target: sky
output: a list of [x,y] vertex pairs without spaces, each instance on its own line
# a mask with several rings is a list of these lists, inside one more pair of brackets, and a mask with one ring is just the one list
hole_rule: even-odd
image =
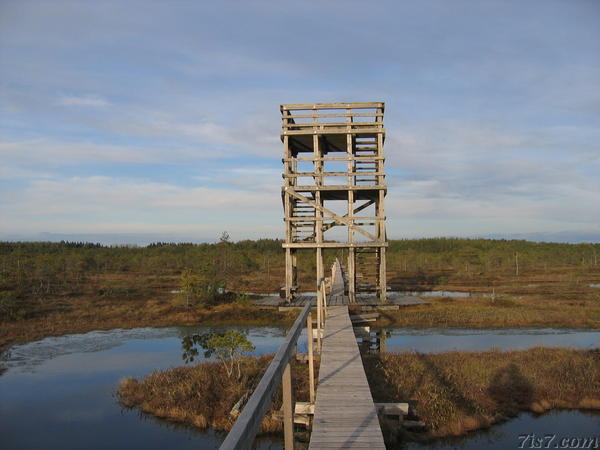
[[600,1],[591,0],[321,1],[284,2],[278,1],[55,1],[0,0],[0,239],[93,240],[109,243],[146,243],[152,241],[212,241],[226,229],[233,240],[282,237],[280,103],[385,101],[388,237],[485,236],[571,241],[600,241]]

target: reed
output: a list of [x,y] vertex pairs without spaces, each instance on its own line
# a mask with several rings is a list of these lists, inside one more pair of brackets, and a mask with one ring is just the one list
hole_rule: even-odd
[[414,409],[419,420],[425,423],[426,431],[422,433],[404,433],[403,439],[424,439],[460,435],[472,430],[488,427],[492,424],[516,415],[521,411],[540,413],[556,408],[600,409],[600,350],[586,351],[561,348],[548,348],[539,347],[523,351],[449,352],[436,354],[407,353],[370,356],[364,358],[367,376],[375,402],[408,402]]
[[406,307],[396,311],[382,311],[377,325],[382,326],[415,327],[454,327],[477,328],[500,327],[569,327],[600,328],[600,304],[597,293],[583,293],[565,298],[558,298],[547,295],[526,295],[522,297],[506,295],[494,299],[480,295],[464,298],[433,297],[427,299],[431,304]]
[[[230,413],[234,405],[245,395],[252,392],[260,380],[273,355],[257,357],[243,357],[241,363],[241,377],[228,377],[222,364],[218,362],[203,362],[193,366],[186,366],[155,372],[141,380],[126,378],[121,381],[118,389],[117,396],[122,405],[128,408],[138,408],[142,411],[163,419],[184,423],[200,428],[210,427],[217,430],[229,430],[236,420]],[[308,373],[307,364],[294,362],[292,372],[295,395],[297,401],[308,401]],[[275,395],[272,408],[263,421],[260,432],[265,433],[278,432],[282,430],[282,425],[276,411],[281,408],[282,400],[280,391]]]

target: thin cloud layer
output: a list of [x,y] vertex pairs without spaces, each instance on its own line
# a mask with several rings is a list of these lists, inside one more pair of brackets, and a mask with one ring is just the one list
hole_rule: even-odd
[[389,237],[444,235],[555,235],[583,231],[599,232],[600,150],[600,6],[595,2],[534,1],[519,2],[460,0],[449,9],[446,1],[360,3],[351,1],[322,3],[306,2],[299,4],[272,2],[232,3],[62,2],[4,2],[0,8],[0,230],[5,235],[50,233],[162,233],[211,240],[219,230],[228,229],[234,238],[281,236],[281,156],[279,103],[382,100],[386,102]]
[[109,106],[109,102],[99,96],[95,95],[84,95],[80,96],[64,96],[60,97],[57,103],[63,106],[78,106],[101,107]]

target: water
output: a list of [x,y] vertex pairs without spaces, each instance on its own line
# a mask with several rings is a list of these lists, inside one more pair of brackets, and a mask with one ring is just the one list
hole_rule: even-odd
[[592,284],[589,284],[589,287],[596,288],[600,288],[600,283],[596,283]]
[[[218,448],[225,435],[212,431],[205,432],[155,419],[137,411],[122,409],[114,397],[120,379],[129,376],[141,377],[156,370],[182,365],[181,338],[189,334],[214,330],[237,329],[248,333],[248,337],[256,347],[254,354],[275,353],[283,341],[286,330],[281,327],[170,327],[172,328],[99,331],[47,339],[15,347],[0,364],[9,368],[0,378],[0,449],[40,449],[44,448],[77,449],[129,449],[136,448],[153,449],[178,448],[183,449]],[[259,448],[280,448],[279,440],[263,440]]]
[[[100,331],[46,339],[15,347],[0,363],[9,369],[0,377],[0,448],[13,449],[49,448],[72,449],[152,449],[177,448],[183,449],[218,448],[225,435],[212,431],[202,431],[156,419],[138,411],[122,409],[114,397],[120,379],[130,376],[141,377],[157,370],[183,365],[181,339],[190,334],[233,329],[244,331],[256,347],[254,354],[275,353],[284,341],[286,331],[284,327],[227,326],[223,327],[179,327]],[[588,330],[530,329],[467,330],[463,329],[392,329],[387,342],[389,351],[415,350],[423,352],[436,352],[450,350],[483,350],[493,347],[505,349],[522,349],[537,345],[570,346],[577,348],[597,348],[599,334]],[[599,429],[597,417],[574,412],[561,412],[536,419],[526,414],[483,433],[472,433],[458,448],[482,448],[490,438],[505,443],[495,448],[517,448],[513,441],[519,433],[537,430],[538,425],[554,432],[581,433]],[[261,439],[258,448],[281,448],[281,441],[276,438]],[[299,351],[306,352],[306,338],[304,332],[299,340]],[[456,441],[438,441],[442,448],[454,448]],[[557,416],[556,422],[546,422]],[[410,448],[422,446],[411,443]]]
[[[600,414],[580,411],[552,411],[542,416],[538,416],[528,413],[522,413],[517,417],[503,423],[495,425],[488,429],[470,433],[462,437],[442,439],[424,444],[412,442],[398,448],[417,450],[432,448],[442,450],[458,449],[465,450],[478,450],[482,449],[499,450],[525,448],[600,448]],[[583,442],[585,438],[598,444],[584,447]],[[542,438],[542,445],[535,446],[531,441]],[[562,439],[567,439],[568,446],[562,446]],[[569,445],[576,443],[578,438],[580,445]]]
[[590,349],[600,347],[600,332],[583,329],[542,328],[488,329],[431,328],[419,329],[393,329],[387,329],[389,334],[386,341],[387,351],[391,352],[416,351],[425,353],[432,352],[442,352],[456,350],[482,351],[494,348],[502,350],[523,350],[537,346],[556,347],[571,347],[579,349]]

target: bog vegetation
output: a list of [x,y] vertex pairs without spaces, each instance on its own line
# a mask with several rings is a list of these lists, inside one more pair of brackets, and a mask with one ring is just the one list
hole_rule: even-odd
[[[539,413],[555,408],[600,409],[600,356],[597,349],[592,351],[540,347],[522,351],[449,352],[437,354],[407,353],[364,356],[364,363],[374,401],[387,403],[408,402],[411,408],[411,419],[421,421],[425,426],[417,432],[405,431],[396,421],[383,421],[384,433],[389,444],[407,440],[426,440],[431,438],[462,435],[468,431],[484,428],[524,411]],[[119,400],[127,407],[135,407],[159,417],[190,424],[203,428],[210,426],[219,430],[230,430],[235,417],[230,414],[232,407],[254,389],[272,356],[240,358],[241,377],[228,377],[224,364],[217,362],[202,362],[197,365],[158,371],[140,380],[129,378],[122,381],[118,393]],[[298,401],[307,401],[307,365],[294,361],[293,380]],[[276,412],[281,406],[281,396],[279,392],[261,427],[262,433],[281,430],[281,422]]]
[[203,349],[204,358],[209,358],[214,355],[218,358],[230,379],[237,368],[237,378],[240,379],[242,375],[241,370],[242,357],[247,353],[255,350],[255,346],[250,342],[242,332],[235,330],[229,330],[221,332],[214,332],[188,335],[182,339],[182,345],[184,352],[182,356],[183,360],[187,363],[193,362],[200,352],[199,347]]
[[[258,310],[249,305],[248,297],[238,292],[277,292],[284,277],[284,258],[280,240],[267,239],[230,242],[225,232],[219,242],[210,244],[172,243],[155,243],[145,247],[127,246],[105,246],[98,244],[70,242],[0,242],[0,344],[66,332],[75,332],[110,326],[162,325],[238,319],[250,322],[274,322],[290,320],[288,316]],[[493,292],[506,297],[489,310],[473,310],[465,316],[459,313],[457,307],[478,305],[447,302],[437,315],[422,315],[420,308],[414,308],[413,326],[419,326],[420,320],[435,321],[445,318],[455,325],[463,317],[470,317],[471,323],[487,316],[486,326],[499,314],[504,318],[522,316],[521,324],[525,326],[529,317],[541,317],[539,311],[555,309],[554,323],[570,316],[570,309],[588,311],[586,324],[577,319],[578,326],[599,326],[600,312],[594,309],[600,302],[600,289],[589,288],[589,284],[600,282],[600,244],[535,243],[526,241],[440,238],[413,240],[391,240],[388,251],[388,283],[393,289],[409,290],[454,289],[480,294]],[[314,290],[315,259],[313,253],[300,251],[298,257],[300,289]],[[324,252],[326,265],[338,257],[344,262],[345,250],[328,250]],[[516,304],[520,314],[510,315],[500,305]],[[388,321],[402,320],[390,313]],[[528,315],[538,309],[538,314]]]
[[[158,417],[194,425],[200,428],[211,427],[218,430],[229,430],[235,421],[236,416],[231,414],[232,409],[236,403],[253,391],[271,360],[273,355],[257,357],[244,357],[239,359],[241,377],[229,377],[223,362],[206,361],[196,365],[180,367],[156,372],[140,380],[130,378],[122,379],[117,395],[123,405],[130,408],[134,407]],[[307,365],[293,361],[292,372],[296,401],[308,401]],[[282,430],[281,419],[277,412],[282,406],[281,390],[278,390],[274,398],[271,411],[266,415],[261,427],[261,432],[275,432]]]
[[365,359],[365,367],[374,401],[396,402],[407,401],[413,406],[418,419],[425,423],[426,432],[404,436],[415,439],[461,435],[468,431],[487,427],[494,423],[516,415],[523,410],[541,413],[554,408],[600,409],[600,355],[598,350],[580,350],[540,347],[522,351],[451,352],[436,354],[407,353],[395,354],[383,354]]

